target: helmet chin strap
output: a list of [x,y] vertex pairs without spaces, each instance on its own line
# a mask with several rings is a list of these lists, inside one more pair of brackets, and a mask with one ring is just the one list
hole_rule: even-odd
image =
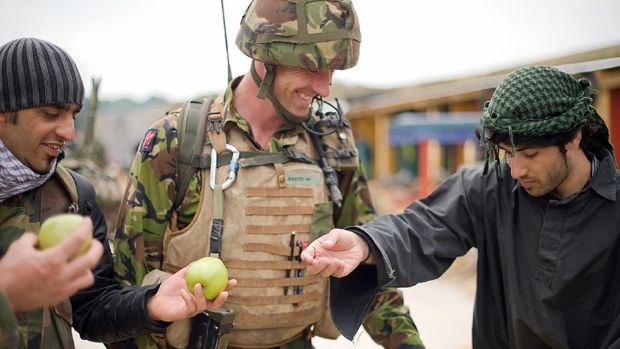
[[276,66],[272,64],[264,64],[266,69],[265,79],[261,79],[255,69],[254,61],[251,62],[251,74],[253,79],[259,88],[257,95],[258,98],[263,99],[268,98],[272,104],[278,116],[287,123],[294,124],[302,124],[310,118],[311,114],[310,107],[308,110],[308,114],[304,119],[297,117],[284,108],[278,101],[273,94],[273,85],[275,78],[276,70]]

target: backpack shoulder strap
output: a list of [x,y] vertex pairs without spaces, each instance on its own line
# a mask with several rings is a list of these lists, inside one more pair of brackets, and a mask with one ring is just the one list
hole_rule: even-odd
[[77,197],[77,212],[82,215],[86,215],[90,216],[91,213],[96,204],[96,196],[94,188],[90,182],[85,177],[70,169],[59,166],[58,171],[63,171],[70,175],[74,183],[75,192],[73,192],[73,187],[69,187],[69,193],[73,202]]
[[190,180],[197,170],[191,164],[192,156],[200,156],[205,139],[205,134],[206,124],[213,99],[211,98],[201,98],[203,99],[192,100],[185,103],[180,111],[177,130],[177,140],[178,144],[177,153],[177,165],[176,169],[177,175],[177,188],[173,208],[179,207],[182,202],[188,188]]

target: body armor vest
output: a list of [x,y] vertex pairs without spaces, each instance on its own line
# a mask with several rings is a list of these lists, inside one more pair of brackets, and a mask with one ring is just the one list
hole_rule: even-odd
[[[17,195],[4,201],[0,206],[0,233],[2,237],[0,241],[0,254],[4,254],[12,242],[20,237],[25,231],[38,232],[40,223],[52,215],[71,211],[76,212],[78,205],[77,190],[70,172],[58,165],[55,175],[32,193]],[[51,348],[74,349],[71,330],[72,312],[70,301],[66,300],[54,306],[25,312],[21,311],[16,313],[20,338],[19,348],[40,348],[44,349]],[[34,202],[25,197],[29,194],[34,194]]]
[[[279,346],[296,338],[307,328],[315,324],[315,334],[335,339],[339,334],[331,322],[327,300],[327,280],[315,275],[304,275],[304,265],[299,262],[301,241],[309,241],[327,232],[333,227],[332,204],[329,199],[321,168],[312,163],[286,162],[241,167],[233,184],[224,191],[224,221],[220,256],[229,271],[229,276],[238,280],[237,287],[231,290],[226,306],[236,312],[234,328],[229,341],[229,346],[254,348]],[[172,273],[200,258],[209,255],[213,206],[213,191],[209,185],[209,170],[202,170],[201,198],[197,212],[190,224],[182,230],[176,230],[176,223],[173,218],[164,238],[163,255],[163,270]],[[185,347],[189,330],[189,320],[170,325],[166,339],[175,347]],[[256,147],[234,126],[228,133],[228,143],[236,147],[240,152],[257,151]],[[301,135],[296,143],[288,149],[318,159],[310,139]],[[228,165],[217,169],[216,183],[221,183],[228,173]],[[202,154],[211,154],[211,146],[205,146]]]

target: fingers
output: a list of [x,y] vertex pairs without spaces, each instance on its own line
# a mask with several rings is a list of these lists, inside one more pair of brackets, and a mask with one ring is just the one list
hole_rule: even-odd
[[326,266],[321,270],[320,275],[320,276],[325,278],[330,276],[334,274],[339,268],[344,268],[344,264],[342,261],[338,260],[329,260]]
[[316,252],[314,246],[315,248],[315,243],[313,242],[304,249],[301,254],[300,257],[302,261],[303,262],[307,264],[311,264],[315,258]]
[[203,291],[201,284],[196,284],[194,288],[194,295],[192,301],[193,302],[196,309],[195,315],[207,309],[207,302],[204,296]]
[[334,276],[341,277],[346,275],[345,270],[346,265],[344,261],[335,258],[321,257],[313,260],[313,262],[309,264],[308,263],[307,272],[313,275],[319,274],[321,277],[325,277]]
[[204,298],[203,289],[201,284],[200,283],[196,283],[194,286],[192,291],[194,296],[199,296],[203,298]]
[[29,232],[25,232],[20,238],[13,243],[14,244],[19,244],[21,247],[21,244],[33,247],[36,246],[37,242],[38,239],[36,234]]
[[75,277],[81,274],[85,271],[89,271],[94,268],[97,264],[103,253],[103,247],[101,243],[97,240],[93,240],[89,249],[82,255],[75,258],[69,262],[66,266],[64,271],[69,278]]
[[236,287],[237,284],[237,280],[235,279],[229,279],[227,286],[225,289],[225,291],[229,291],[235,287]]
[[227,299],[229,295],[227,291],[222,291],[214,300],[207,302],[207,309],[216,309],[222,307]]
[[319,238],[306,247],[302,252],[300,256],[301,260],[309,264],[316,258],[323,256],[329,251],[333,249],[336,244],[337,238],[338,229],[334,229],[327,234]]
[[65,291],[65,295],[61,298],[67,298],[74,294],[78,291],[82,289],[86,288],[90,286],[94,283],[94,277],[91,270],[85,270],[80,276],[73,278],[64,286]]
[[64,260],[68,260],[78,251],[81,246],[87,239],[89,234],[92,234],[92,221],[87,216],[80,225],[65,239],[57,245],[47,250],[50,255],[54,255],[58,258],[62,258]]
[[228,291],[237,286],[237,279],[229,279],[227,286],[225,290],[219,293],[217,297],[211,301],[206,302],[205,306],[206,306],[205,310],[213,310],[222,307],[226,301],[229,295]]
[[203,307],[198,306],[198,302],[200,302],[200,299],[203,299],[202,302],[206,303],[203,296],[201,292],[194,291],[194,295],[190,294],[190,292],[186,289],[180,289],[181,296],[185,304],[185,307],[187,311],[186,317],[192,317],[199,313],[203,310]]
[[66,289],[70,292],[70,295],[81,289],[91,286],[94,282],[94,278],[92,270],[97,264],[103,253],[103,247],[101,243],[95,240],[85,254],[77,257],[66,264],[64,268],[60,271],[64,276],[67,281]]
[[326,268],[327,264],[327,260],[326,258],[322,258],[318,257],[320,258],[314,258],[311,262],[307,263],[308,266],[306,271],[312,275],[315,275],[320,273]]
[[184,279],[185,279],[185,276],[188,269],[191,265],[193,263],[191,263],[189,264],[175,273],[174,275],[178,276]]
[[333,249],[336,243],[335,243],[334,239],[332,239],[327,237],[323,239],[318,239],[317,243],[318,242],[322,249],[326,250],[330,250]]

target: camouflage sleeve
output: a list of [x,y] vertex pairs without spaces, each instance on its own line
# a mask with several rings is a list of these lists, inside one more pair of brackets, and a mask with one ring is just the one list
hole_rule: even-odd
[[346,193],[340,213],[335,226],[339,228],[344,228],[348,226],[359,225],[366,223],[377,217],[377,213],[372,201],[368,185],[368,181],[360,164],[356,170],[352,175],[348,188],[340,188]]
[[115,230],[114,247],[116,257],[115,264],[116,276],[124,286],[133,285],[140,285],[146,273],[151,270],[160,268],[163,237],[169,220],[172,214],[172,205],[176,188],[176,150],[177,146],[176,125],[175,115],[169,116],[160,120],[147,130],[134,159],[131,167],[126,191],[120,207],[119,216]]
[[0,348],[17,348],[18,346],[20,337],[17,320],[14,311],[8,298],[1,289],[0,292]]

